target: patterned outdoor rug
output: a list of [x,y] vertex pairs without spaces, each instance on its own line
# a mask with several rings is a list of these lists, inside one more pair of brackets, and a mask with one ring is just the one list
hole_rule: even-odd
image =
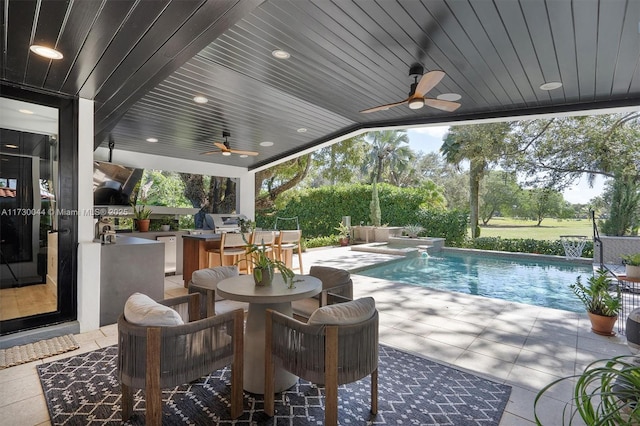
[[[365,425],[498,425],[511,391],[509,386],[497,383],[385,346],[381,345],[379,363],[379,412],[374,418],[370,413],[370,383],[368,378],[339,387],[339,424]],[[53,425],[71,425],[120,424],[120,388],[116,376],[117,346],[112,346],[84,354],[38,366],[38,371]],[[187,424],[196,425],[231,425],[228,405],[230,370],[226,367],[189,384],[163,392],[163,425]],[[324,389],[300,380],[297,386],[276,396],[276,417],[270,418],[264,414],[262,395],[245,394],[245,412],[233,425],[321,425],[324,421]],[[134,415],[129,424],[144,425],[144,403],[140,390],[134,397]]]
[[5,349],[0,349],[0,370],[6,368],[44,358],[70,351],[79,348],[79,347],[72,334],[68,335],[47,339],[23,345],[16,346]]

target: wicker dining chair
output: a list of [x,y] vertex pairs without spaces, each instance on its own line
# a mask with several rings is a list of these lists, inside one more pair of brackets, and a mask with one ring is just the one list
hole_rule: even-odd
[[[243,413],[243,324],[244,314],[241,309],[199,320],[200,305],[198,293],[164,300],[156,303],[146,296],[138,293],[130,297],[125,306],[125,313],[118,318],[118,377],[121,384],[122,398],[122,422],[126,421],[133,415],[133,389],[145,389],[146,406],[146,425],[162,425],[162,389],[188,383],[227,365],[231,365],[231,417],[235,419]],[[150,302],[139,303],[134,308],[129,304],[134,296],[147,298]],[[182,323],[181,318],[188,312],[188,323]],[[167,321],[167,315],[177,316],[177,320]],[[175,308],[175,311],[167,311],[165,307]],[[136,324],[130,321],[134,315],[134,311]]]
[[378,315],[373,298],[368,297],[335,305],[331,305],[320,308],[310,317],[308,323],[304,323],[276,311],[267,310],[266,316],[265,381],[264,410],[267,415],[273,416],[275,401],[274,392],[275,386],[274,382],[275,366],[280,367],[308,381],[325,386],[325,425],[337,425],[338,411],[338,385],[354,382],[371,375],[371,414],[377,414],[378,392]]
[[320,307],[352,300],[353,298],[353,283],[350,274],[347,270],[324,266],[312,266],[308,274],[315,277],[322,281],[323,290],[320,294],[312,297],[296,300],[292,302],[292,309],[294,318],[306,322],[313,312]]
[[248,303],[235,301],[222,298],[216,291],[218,283],[227,278],[235,277],[239,275],[239,267],[235,266],[219,266],[197,270],[192,273],[192,278],[188,284],[188,293],[200,293],[200,318],[203,318],[227,312],[236,309],[241,309],[248,312]]

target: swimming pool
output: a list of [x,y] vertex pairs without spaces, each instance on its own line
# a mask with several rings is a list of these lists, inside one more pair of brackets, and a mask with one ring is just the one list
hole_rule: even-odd
[[584,307],[568,286],[575,282],[577,276],[582,275],[584,280],[592,274],[592,265],[564,264],[560,262],[548,262],[533,260],[489,256],[485,257],[473,254],[465,254],[443,252],[427,257],[414,257],[356,272],[361,275],[442,290],[478,295],[533,305],[553,308],[576,312],[584,312]]

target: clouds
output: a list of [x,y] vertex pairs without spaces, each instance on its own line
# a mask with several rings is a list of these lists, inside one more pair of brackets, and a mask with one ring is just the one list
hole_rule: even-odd
[[423,127],[408,129],[408,131],[412,131],[419,134],[425,134],[434,138],[439,138],[440,142],[447,132],[450,126],[431,126],[427,127]]

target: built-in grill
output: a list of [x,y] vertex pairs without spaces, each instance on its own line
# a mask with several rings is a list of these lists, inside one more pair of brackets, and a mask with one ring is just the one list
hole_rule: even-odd
[[213,230],[218,233],[229,232],[240,232],[240,219],[247,220],[246,216],[242,214],[206,214],[205,217],[203,229],[208,229]]

